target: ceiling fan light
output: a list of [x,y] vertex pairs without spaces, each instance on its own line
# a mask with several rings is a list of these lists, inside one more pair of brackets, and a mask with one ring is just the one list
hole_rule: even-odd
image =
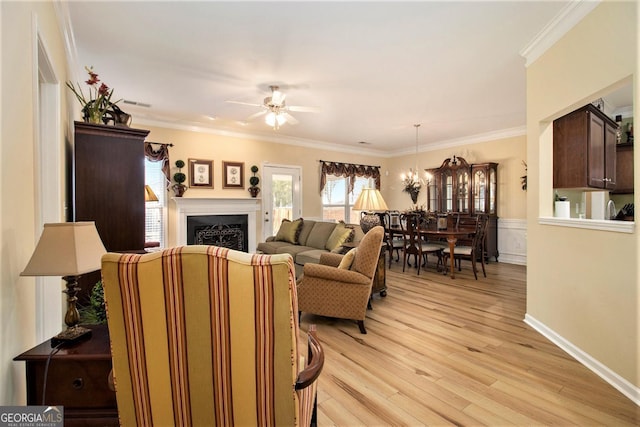
[[276,114],[273,112],[269,112],[265,117],[265,123],[270,126],[273,127],[275,126],[276,122]]
[[265,119],[265,123],[270,126],[276,128],[282,125],[287,121],[286,117],[282,114],[271,111],[266,115]]

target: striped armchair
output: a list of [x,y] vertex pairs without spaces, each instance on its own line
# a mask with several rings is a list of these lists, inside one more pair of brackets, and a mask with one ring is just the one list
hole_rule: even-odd
[[298,339],[297,299],[292,258],[288,255],[253,255],[213,246],[183,246],[145,255],[108,253],[102,257],[102,277],[107,308],[117,401],[121,426],[286,426],[309,425],[315,413],[316,380],[322,368],[324,355],[315,335],[315,328],[310,328],[308,339],[309,351],[307,360]]

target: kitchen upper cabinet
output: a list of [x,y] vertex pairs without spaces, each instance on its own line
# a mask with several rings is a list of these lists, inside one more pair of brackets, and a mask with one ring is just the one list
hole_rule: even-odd
[[617,124],[593,105],[589,104],[558,119],[553,122],[553,188],[592,189],[614,190],[616,186],[616,134]]
[[621,194],[630,194],[634,192],[634,165],[633,161],[634,155],[634,148],[633,143],[624,143],[616,145],[616,190],[612,193]]

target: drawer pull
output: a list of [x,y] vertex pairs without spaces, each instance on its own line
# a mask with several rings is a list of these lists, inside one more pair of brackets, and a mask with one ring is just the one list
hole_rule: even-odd
[[84,386],[84,382],[83,378],[76,378],[72,381],[72,385],[74,389],[79,390],[83,388]]

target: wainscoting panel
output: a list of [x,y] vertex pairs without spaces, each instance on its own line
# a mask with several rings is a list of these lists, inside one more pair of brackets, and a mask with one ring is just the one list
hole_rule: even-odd
[[513,264],[526,265],[526,241],[527,223],[525,219],[506,219],[498,218],[498,239],[499,261]]

